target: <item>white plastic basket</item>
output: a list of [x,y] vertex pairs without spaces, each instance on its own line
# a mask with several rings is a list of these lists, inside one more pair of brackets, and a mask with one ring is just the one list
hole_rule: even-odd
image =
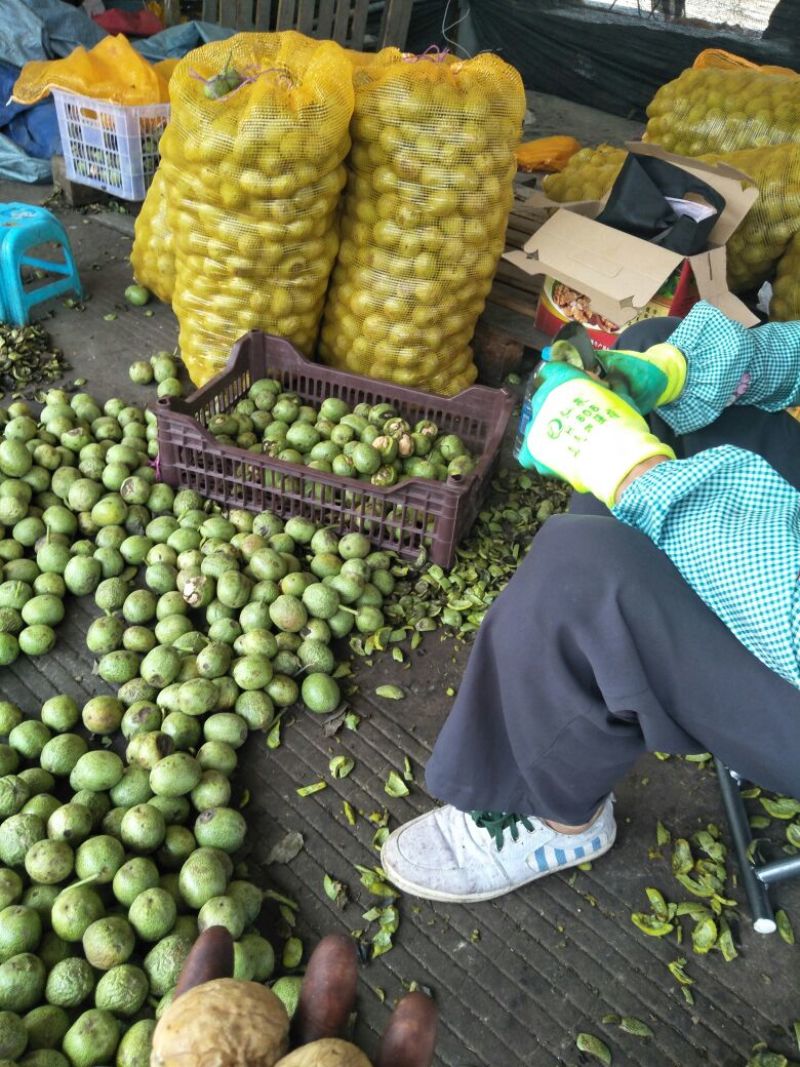
[[170,104],[127,106],[53,89],[67,176],[77,183],[97,188],[123,199],[138,201],[143,200],[160,161],[158,146],[161,135],[169,120]]

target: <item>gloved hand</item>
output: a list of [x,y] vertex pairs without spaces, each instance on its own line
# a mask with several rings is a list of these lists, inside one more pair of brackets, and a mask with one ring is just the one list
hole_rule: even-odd
[[674,401],[680,394],[685,383],[687,370],[686,359],[678,348],[668,342],[655,345],[643,352],[595,349],[592,353],[595,366],[587,366],[587,357],[567,341],[557,341],[542,352],[543,361],[566,362],[576,367],[583,366],[587,371],[599,370],[601,378],[609,388],[632,404],[643,416],[657,407]]
[[673,451],[652,434],[642,416],[621,396],[568,363],[550,362],[541,369],[531,400],[531,415],[524,433],[524,442],[518,457],[522,466],[535,469],[543,475],[556,477],[568,482],[579,492],[590,492],[610,508],[614,505],[618,488],[633,468],[654,455],[675,458]]

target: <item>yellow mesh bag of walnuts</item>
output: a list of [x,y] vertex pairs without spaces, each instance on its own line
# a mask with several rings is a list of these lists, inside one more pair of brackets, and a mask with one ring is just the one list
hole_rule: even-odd
[[354,68],[355,98],[348,185],[343,204],[340,249],[326,305],[319,350],[322,360],[336,367],[444,395],[455,395],[477,377],[470,344],[502,251],[516,171],[515,154],[526,104],[520,73],[493,54],[483,54],[466,61],[435,51],[421,56],[405,55],[395,49],[385,49],[369,64]]
[[800,79],[792,75],[782,75],[747,69],[690,68],[658,90],[647,108],[648,120],[645,139],[681,155],[696,156],[800,141]]
[[[287,338],[306,354],[313,352],[328,282],[338,247],[335,219],[346,174],[343,161],[350,147],[349,125],[353,109],[352,63],[334,42],[313,40],[293,31],[268,34],[249,33],[206,45],[188,54],[178,65],[170,82],[172,117],[160,144],[166,189],[166,218],[174,255],[173,308],[179,320],[181,353],[194,383],[201,385],[224,365],[234,340],[255,327]],[[135,241],[153,243],[152,227],[142,226]],[[145,254],[134,250],[135,263]]]

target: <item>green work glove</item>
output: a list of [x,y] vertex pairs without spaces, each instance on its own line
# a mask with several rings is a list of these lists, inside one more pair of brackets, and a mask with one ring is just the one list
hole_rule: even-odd
[[[686,380],[686,359],[680,350],[668,343],[662,343],[651,347],[642,353],[616,350],[594,350],[593,356],[608,387],[626,399],[643,415],[662,405],[672,402],[680,395]],[[550,362],[564,362],[590,370],[578,349],[568,341],[556,341],[549,349],[545,349],[542,354],[543,359]]]
[[524,442],[518,457],[522,466],[535,469],[541,474],[563,479],[579,492],[590,492],[610,508],[615,504],[618,488],[633,468],[656,455],[675,459],[673,451],[652,434],[642,416],[621,396],[568,363],[552,362],[543,365],[531,401],[531,415],[524,433]]

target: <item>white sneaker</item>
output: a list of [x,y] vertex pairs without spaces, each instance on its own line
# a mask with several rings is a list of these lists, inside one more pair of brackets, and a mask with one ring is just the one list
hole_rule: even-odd
[[381,863],[389,881],[402,891],[422,898],[450,902],[476,902],[498,897],[544,876],[599,857],[614,845],[616,825],[613,813],[613,798],[609,795],[596,819],[585,832],[572,835],[559,833],[538,818],[482,812],[470,814],[446,805],[414,819],[395,830],[388,838],[381,851]]

